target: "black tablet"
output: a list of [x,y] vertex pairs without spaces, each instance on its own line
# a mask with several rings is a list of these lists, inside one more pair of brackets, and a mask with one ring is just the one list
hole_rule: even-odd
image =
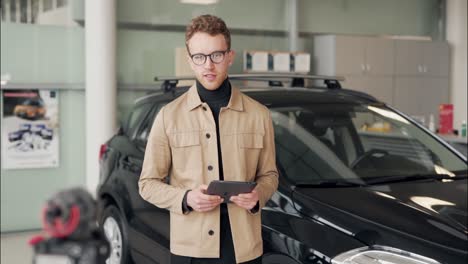
[[207,194],[212,195],[219,195],[224,199],[223,203],[230,203],[231,201],[229,200],[231,196],[235,196],[242,193],[250,193],[256,187],[257,183],[255,182],[228,181],[220,181],[216,180],[209,183],[207,190]]

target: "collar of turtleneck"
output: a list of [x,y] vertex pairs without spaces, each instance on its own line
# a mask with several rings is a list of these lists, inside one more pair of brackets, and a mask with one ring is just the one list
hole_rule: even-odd
[[227,77],[223,82],[218,89],[214,90],[210,90],[206,89],[197,79],[196,84],[197,90],[201,100],[209,104],[212,102],[216,102],[228,100],[228,103],[231,95],[231,86]]

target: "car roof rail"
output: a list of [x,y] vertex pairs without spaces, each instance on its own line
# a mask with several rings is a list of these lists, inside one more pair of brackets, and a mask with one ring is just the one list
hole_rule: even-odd
[[[229,79],[236,80],[264,81],[268,82],[270,86],[277,87],[285,86],[283,84],[284,80],[288,80],[291,81],[291,87],[304,87],[306,79],[318,81],[322,80],[328,89],[340,89],[341,87],[340,81],[344,81],[344,77],[334,76],[312,75],[301,74],[275,73],[249,73],[245,74],[232,74],[228,75]],[[195,76],[176,76],[172,77],[155,77],[154,80],[159,82],[162,81],[161,89],[165,92],[173,92],[179,81],[190,80],[195,80]]]

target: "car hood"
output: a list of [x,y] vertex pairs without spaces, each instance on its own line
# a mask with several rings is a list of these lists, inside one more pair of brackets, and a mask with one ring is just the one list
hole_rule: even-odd
[[404,237],[408,240],[416,243],[425,242],[446,248],[448,247],[459,252],[466,252],[467,234],[467,179],[446,182],[436,181],[394,183],[386,185],[379,185],[366,187],[326,188],[296,188],[293,195],[296,209],[309,216],[334,228],[355,236],[364,233],[373,235],[377,242],[368,242],[369,244],[378,243],[385,243],[393,237]]

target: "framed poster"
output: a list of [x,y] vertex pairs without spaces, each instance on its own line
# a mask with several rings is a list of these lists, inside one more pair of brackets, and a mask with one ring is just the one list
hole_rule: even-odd
[[58,96],[58,92],[54,90],[2,90],[2,103],[3,107],[2,112],[2,146],[1,153],[3,169],[19,169],[40,168],[59,167],[59,143]]

